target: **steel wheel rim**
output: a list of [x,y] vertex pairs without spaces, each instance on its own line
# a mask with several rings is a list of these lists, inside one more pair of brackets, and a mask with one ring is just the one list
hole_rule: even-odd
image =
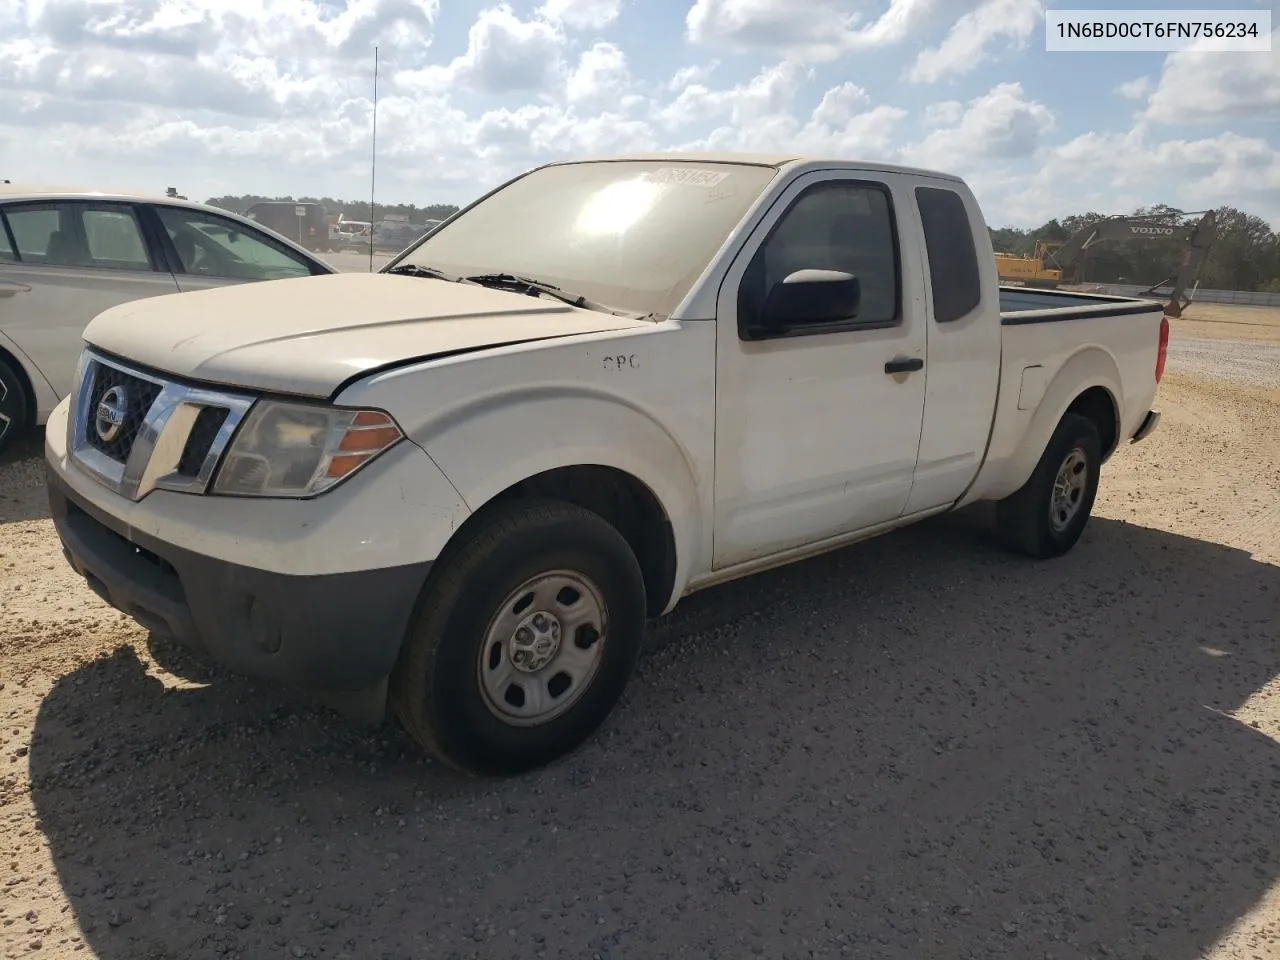
[[9,410],[9,403],[12,390],[4,378],[0,376],[0,442],[7,435],[12,425],[13,414]]
[[1088,460],[1084,450],[1076,446],[1065,458],[1054,480],[1050,506],[1050,523],[1055,532],[1062,532],[1074,521],[1082,506],[1088,481]]
[[509,593],[490,620],[477,659],[477,680],[484,704],[496,718],[512,726],[528,727],[548,723],[574,706],[590,687],[602,661],[607,638],[608,614],[600,589],[582,573],[556,569],[531,578]]

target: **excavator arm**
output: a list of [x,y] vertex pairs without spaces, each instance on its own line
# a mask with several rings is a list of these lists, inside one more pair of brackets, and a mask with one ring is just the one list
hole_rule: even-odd
[[1193,288],[1198,285],[1200,272],[1217,237],[1216,214],[1208,210],[1195,225],[1186,240],[1186,248],[1182,261],[1173,276],[1152,286],[1143,292],[1143,296],[1157,296],[1161,287],[1172,286],[1166,306],[1166,315],[1177,318],[1192,299],[1185,294],[1189,285]]
[[1173,289],[1166,308],[1170,316],[1179,316],[1189,301],[1184,299],[1187,287],[1195,282],[1216,236],[1216,217],[1214,211],[1206,211],[1188,231],[1186,223],[1172,223],[1172,219],[1181,219],[1198,214],[1160,214],[1132,217],[1109,217],[1083,228],[1048,254],[1049,260],[1062,274],[1065,283],[1078,282],[1090,248],[1101,242],[1182,237],[1187,246],[1181,263],[1174,275],[1144,291],[1144,295],[1155,295],[1158,289],[1172,284]]

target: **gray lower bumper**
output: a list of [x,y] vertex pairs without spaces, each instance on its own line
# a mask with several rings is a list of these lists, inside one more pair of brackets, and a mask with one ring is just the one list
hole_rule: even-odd
[[431,563],[377,570],[316,576],[294,576],[250,568],[211,558],[142,534],[105,515],[77,496],[52,469],[46,475],[52,517],[69,563],[103,599],[154,633],[202,651],[234,671],[305,688],[349,714],[369,716],[368,695],[383,690],[398,655]]
[[1131,443],[1137,443],[1142,441],[1154,431],[1160,420],[1160,413],[1156,411],[1149,411],[1138,429],[1131,438]]

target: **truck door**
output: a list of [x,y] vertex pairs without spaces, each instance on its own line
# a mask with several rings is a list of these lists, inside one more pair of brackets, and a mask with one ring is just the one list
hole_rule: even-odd
[[[718,299],[714,567],[720,568],[892,521],[903,513],[911,493],[925,402],[925,325],[922,268],[911,223],[914,208],[906,181],[889,174],[868,179],[854,171],[823,171],[798,177],[770,208],[730,267]],[[803,274],[799,271],[837,271],[855,276],[861,293],[852,309],[837,274]],[[799,300],[776,288],[823,277],[830,283],[808,286]],[[825,287],[844,302],[835,307],[823,300]],[[782,314],[785,321],[764,326]]]
[[917,184],[914,189],[925,244],[929,372],[919,456],[907,512],[912,513],[951,504],[966,491],[982,465],[994,417],[999,385],[1002,337],[997,272],[989,266],[994,258],[985,224],[972,194],[940,181]]

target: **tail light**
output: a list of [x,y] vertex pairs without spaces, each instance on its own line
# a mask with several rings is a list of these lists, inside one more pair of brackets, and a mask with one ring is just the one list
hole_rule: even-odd
[[1158,350],[1155,371],[1155,379],[1157,384],[1161,381],[1166,365],[1168,345],[1170,333],[1170,325],[1168,317],[1162,315],[1160,326]]

